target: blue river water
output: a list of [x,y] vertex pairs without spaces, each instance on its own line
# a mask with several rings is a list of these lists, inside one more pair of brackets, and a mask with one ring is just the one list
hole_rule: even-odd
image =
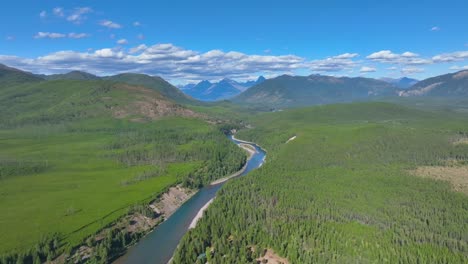
[[[129,249],[127,253],[115,261],[114,264],[166,264],[172,257],[182,237],[186,233],[191,222],[195,217],[200,209],[210,200],[215,197],[217,192],[225,182],[214,185],[206,186],[201,189],[175,212],[164,222],[158,226],[151,232],[135,245]],[[254,147],[256,151],[248,162],[245,170],[239,177],[246,174],[262,165],[267,153],[254,143],[241,142],[249,145]],[[242,143],[230,135],[229,139],[236,144]]]

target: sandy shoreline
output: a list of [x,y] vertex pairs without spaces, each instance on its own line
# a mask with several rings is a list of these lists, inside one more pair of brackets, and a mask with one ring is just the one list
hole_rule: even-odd
[[189,229],[195,228],[198,222],[203,216],[203,214],[209,206],[214,200],[217,197],[214,197],[208,201],[198,212],[197,214],[193,219],[188,228]]
[[230,180],[230,179],[238,176],[243,173],[246,169],[249,161],[256,152],[256,151],[252,146],[244,144],[240,144],[238,145],[249,153],[249,157],[247,159],[245,164],[242,169],[226,177],[214,181],[209,185],[216,185],[224,182]]

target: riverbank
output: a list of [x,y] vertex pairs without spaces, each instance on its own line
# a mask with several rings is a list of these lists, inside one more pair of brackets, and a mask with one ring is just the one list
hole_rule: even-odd
[[70,256],[62,255],[58,257],[54,263],[66,263],[68,262],[79,263],[91,260],[98,250],[98,246],[104,242],[104,240],[109,239],[109,234],[120,233],[124,234],[124,237],[129,237],[123,242],[126,246],[121,249],[114,259],[122,255],[131,247],[137,243],[142,238],[151,232],[155,228],[169,218],[174,212],[194,195],[196,194],[198,190],[185,188],[180,185],[177,185],[170,188],[147,206],[143,205],[130,209],[131,213],[125,215],[109,226],[104,228],[95,235],[89,238],[81,245],[72,252]]
[[265,151],[253,143],[244,143],[233,139],[229,136],[232,142],[248,152],[248,157],[246,162],[238,172],[218,180],[214,185],[209,184],[198,190],[192,198],[188,200],[179,207],[170,218],[156,226],[154,230],[147,235],[144,239],[140,239],[137,244],[127,251],[128,252],[113,263],[118,264],[131,264],[135,263],[142,264],[166,264],[172,257],[180,241],[189,229],[195,227],[200,219],[204,216],[205,211],[216,196],[216,194],[226,181],[230,179],[234,176],[240,177],[248,172],[261,166],[265,157]]
[[192,221],[189,226],[189,229],[195,228],[198,222],[203,216],[203,214],[209,206],[214,200],[217,197],[213,197],[215,198],[210,199],[198,212],[194,219]]
[[240,147],[247,151],[249,156],[248,157],[243,167],[238,171],[226,177],[214,181],[209,185],[216,185],[227,181],[242,174],[246,169],[247,167],[247,165],[250,160],[256,152],[255,148],[250,145],[244,144],[246,143],[243,143],[239,144],[239,148]]

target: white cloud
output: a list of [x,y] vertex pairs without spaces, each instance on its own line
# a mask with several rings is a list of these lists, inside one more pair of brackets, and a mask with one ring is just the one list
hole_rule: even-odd
[[134,23],[133,21],[133,26],[137,27],[141,26],[141,23],[139,21],[135,21]]
[[420,58],[419,55],[415,53],[409,52],[408,51],[401,54],[395,53],[389,50],[381,50],[383,51],[376,52],[371,54],[366,57],[369,60],[376,62],[392,64],[413,65],[421,65],[430,64],[433,62],[429,59]]
[[64,16],[64,12],[63,8],[59,7],[57,7],[53,9],[53,14],[57,16],[62,17]]
[[356,53],[345,53],[340,55],[334,56],[334,58],[339,59],[351,59],[356,57],[360,55]]
[[94,53],[97,57],[106,58],[123,58],[124,54],[122,51],[115,51],[109,48],[105,48],[105,49],[96,50]]
[[47,12],[46,11],[42,11],[39,13],[39,17],[41,18],[45,18],[47,16]]
[[66,38],[79,39],[89,37],[90,35],[86,33],[74,33],[74,32],[66,34],[61,33],[47,32],[39,32],[33,37],[36,39],[41,39],[46,38],[53,39]]
[[319,60],[314,60],[308,63],[312,71],[321,72],[335,72],[352,69],[357,66],[357,62],[351,60],[359,55],[356,53],[345,53],[340,55],[334,56]]
[[364,67],[361,67],[360,72],[363,73],[376,72],[376,68],[366,66],[362,66]]
[[446,53],[437,55],[432,58],[433,61],[436,62],[449,62],[462,61],[468,59],[468,51],[456,51],[458,52]]
[[464,70],[468,70],[468,65],[464,65],[466,66],[453,66],[448,69],[451,70],[457,70],[455,71]]
[[433,26],[430,30],[431,31],[440,31],[441,29],[441,28],[437,26]]
[[122,27],[120,24],[113,22],[109,20],[104,20],[100,22],[99,25],[109,28],[114,29],[118,29]]
[[298,69],[303,69],[308,66],[304,58],[292,55],[271,56],[267,55],[250,55],[235,51],[225,52],[218,50],[213,50],[206,52],[200,52],[182,48],[171,44],[157,44],[149,47],[143,44],[130,49],[108,48],[93,51],[82,52],[72,51],[61,51],[34,58],[28,58],[0,55],[0,62],[29,71],[40,73],[54,73],[72,70],[81,70],[100,75],[127,72],[135,72],[161,76],[168,79],[200,80],[205,79],[214,80],[226,77],[239,79],[246,78],[258,74],[280,74]]
[[72,33],[74,32],[68,34],[69,39],[70,38],[77,39],[86,38],[90,36],[89,34],[85,33]]
[[398,69],[397,67],[393,66],[392,67],[388,67],[387,70],[394,71]]
[[34,36],[35,39],[50,38],[50,39],[65,38],[66,36],[66,35],[61,33],[45,32],[39,32]]
[[117,41],[117,44],[124,45],[128,44],[128,41],[125,39],[121,39]]
[[72,13],[68,16],[67,17],[67,21],[69,21],[73,23],[78,24],[82,23],[87,17],[85,15],[94,11],[89,7],[77,7],[79,8],[75,8]]
[[142,44],[136,47],[131,48],[129,51],[130,54],[138,53],[143,51],[147,49],[148,47],[144,44]]
[[424,72],[424,69],[415,67],[406,67],[401,69],[401,73],[404,75],[410,75],[418,73]]
[[419,55],[415,53],[409,52],[408,51],[401,54],[402,57],[411,58],[418,57]]

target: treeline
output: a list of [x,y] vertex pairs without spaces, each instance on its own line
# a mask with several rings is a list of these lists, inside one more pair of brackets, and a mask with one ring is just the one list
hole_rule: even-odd
[[60,237],[57,233],[47,237],[43,237],[33,248],[27,251],[19,253],[15,253],[7,255],[0,256],[0,263],[11,264],[21,264],[26,263],[39,264],[52,261],[54,259],[61,253],[60,248],[62,246],[60,242]]
[[[194,229],[190,230],[183,239],[173,259],[173,263],[206,263],[209,257],[209,263],[256,263],[256,259],[267,249],[272,249],[291,263],[466,263],[468,256],[468,198],[463,194],[453,192],[449,184],[411,176],[407,171],[421,165],[446,165],[449,160],[467,161],[468,155],[468,146],[453,145],[450,139],[460,131],[468,131],[468,126],[463,130],[463,123],[453,122],[450,116],[445,119],[416,116],[406,112],[411,122],[390,122],[391,115],[386,114],[384,123],[377,116],[368,122],[354,122],[350,113],[341,121],[335,110],[329,107],[333,121],[310,122],[314,110],[302,110],[304,115],[282,113],[281,119],[274,115],[266,115],[255,121],[255,129],[242,131],[238,137],[258,143],[268,150],[268,162],[261,168],[247,176],[228,183],[222,188],[216,199]],[[295,140],[284,144],[293,135],[298,135]],[[356,112],[355,118],[362,118]]]
[[179,129],[172,127],[154,127],[151,129],[140,129],[119,133],[115,140],[107,145],[108,152],[107,157],[115,159],[128,166],[145,165],[154,165],[155,169],[137,177],[135,180],[137,181],[151,177],[156,177],[164,173],[164,167],[170,163],[178,163],[199,161],[203,163],[197,170],[180,177],[184,187],[198,188],[215,180],[240,170],[246,161],[246,154],[235,145],[228,141],[220,131],[215,129],[198,131],[194,130],[190,131],[183,129]]

